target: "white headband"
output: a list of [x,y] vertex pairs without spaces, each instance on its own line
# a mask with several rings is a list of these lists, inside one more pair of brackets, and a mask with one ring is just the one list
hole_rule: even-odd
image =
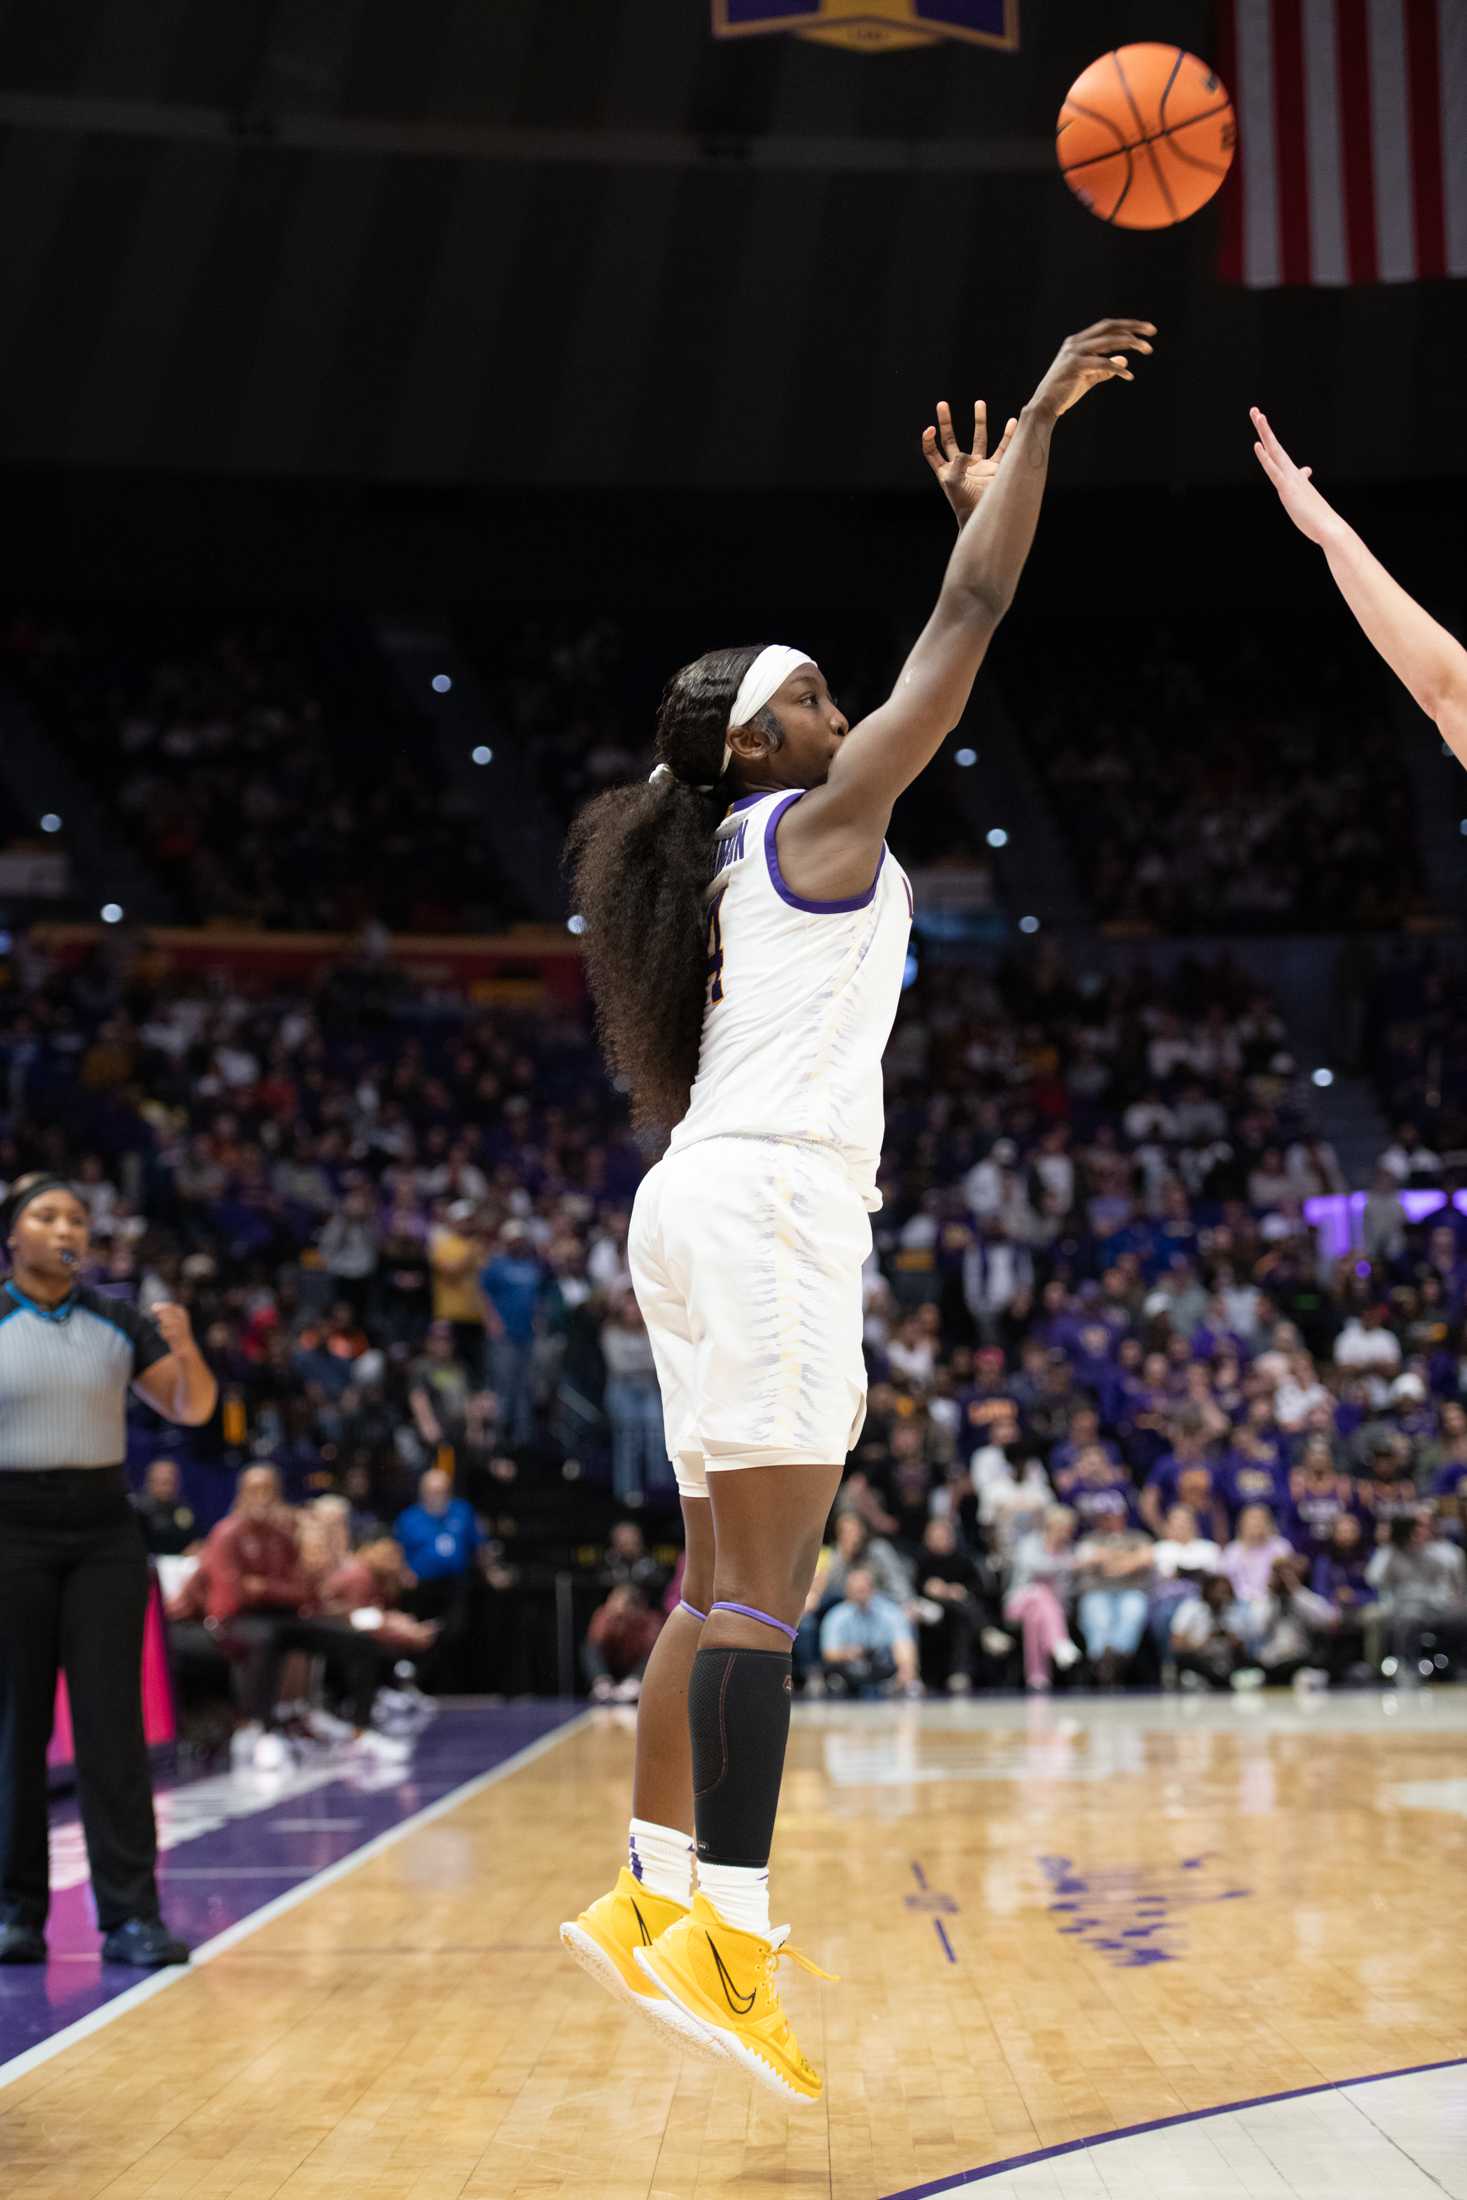
[[808,653],[783,645],[771,645],[760,652],[744,675],[729,716],[729,730],[749,724],[795,671],[814,662]]
[[[793,672],[814,662],[809,654],[785,645],[769,645],[757,655],[744,675],[730,711],[728,726],[730,731],[750,723],[767,704]],[[727,773],[732,757],[731,745],[726,740],[719,772],[720,779]],[[650,777],[653,782],[664,776],[673,777],[672,769],[664,764],[656,767]],[[698,791],[712,791],[710,786]]]

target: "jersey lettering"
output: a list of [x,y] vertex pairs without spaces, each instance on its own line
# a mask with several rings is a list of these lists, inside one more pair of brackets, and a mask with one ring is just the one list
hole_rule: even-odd
[[715,877],[732,862],[740,859],[744,855],[747,820],[741,820],[734,832],[719,841],[715,857],[714,872]]
[[721,933],[720,907],[722,895],[709,904],[707,920],[705,974],[707,985],[707,1006],[720,1004],[724,997],[722,978],[724,955]]

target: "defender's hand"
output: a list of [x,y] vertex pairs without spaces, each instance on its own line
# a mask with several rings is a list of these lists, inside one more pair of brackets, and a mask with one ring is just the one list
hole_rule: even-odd
[[1011,416],[996,450],[989,456],[987,450],[988,432],[986,402],[980,399],[975,402],[972,451],[964,452],[960,447],[953,428],[950,409],[945,399],[936,403],[937,427],[927,426],[922,437],[923,454],[956,515],[960,527],[965,524],[996,475],[1018,424]]
[[1158,332],[1152,323],[1126,318],[1114,318],[1098,322],[1082,332],[1067,338],[1035,393],[1034,405],[1056,417],[1071,408],[1088,390],[1105,380],[1134,380],[1126,354],[1130,352],[1152,353],[1151,338]]
[[1298,529],[1311,541],[1322,543],[1332,528],[1338,526],[1338,515],[1311,481],[1312,468],[1297,466],[1279,441],[1262,411],[1254,406],[1249,412],[1258,437],[1254,447],[1255,456],[1278,493],[1280,503]]

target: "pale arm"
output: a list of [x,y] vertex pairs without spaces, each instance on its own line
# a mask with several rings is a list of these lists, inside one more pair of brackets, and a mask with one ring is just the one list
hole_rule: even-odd
[[1259,437],[1254,451],[1295,525],[1324,551],[1333,578],[1365,635],[1435,724],[1460,761],[1467,765],[1467,649],[1404,590],[1313,484],[1310,468],[1296,466],[1257,407],[1250,413]]

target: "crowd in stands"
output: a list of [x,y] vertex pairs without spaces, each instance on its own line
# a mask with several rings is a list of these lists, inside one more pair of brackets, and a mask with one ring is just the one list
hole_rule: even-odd
[[1426,899],[1400,738],[1379,685],[1359,681],[1350,651],[1324,632],[1318,650],[1302,647],[1296,618],[1284,629],[1231,613],[1225,622],[1094,624],[1067,621],[1062,631],[1025,617],[995,666],[1061,815],[1097,919],[1168,933],[1246,929],[1334,931],[1397,926],[1422,913]]
[[394,697],[391,677],[364,634],[330,626],[179,618],[174,621],[15,617],[0,635],[0,675],[20,689],[50,739],[96,790],[166,892],[177,920],[350,931],[370,920],[404,931],[491,931],[514,915],[469,811],[458,806],[436,767],[433,741]]
[[1450,1163],[1467,1152],[1467,958],[1455,943],[1405,945],[1381,959],[1370,955],[1354,975],[1360,1005],[1361,1058],[1373,1078],[1383,1109],[1394,1124],[1406,1119],[1419,1127],[1421,1143],[1428,1153]]
[[[1301,1202],[1342,1182],[1336,1157],[1315,1133],[1277,1010],[1228,963],[1092,979],[1042,945],[1018,961],[928,970],[906,994],[888,1057],[888,1137],[865,1310],[871,1405],[801,1642],[801,1678],[839,1688],[1041,1682],[1073,1669],[1106,1682],[1166,1671],[1348,1671],[1457,1656],[1464,1607],[1460,1534],[1467,1451],[1461,1388],[1467,1223],[1453,1208],[1414,1228],[1385,1192],[1370,1256],[1322,1266]],[[197,1543],[231,1504],[237,1470],[266,1465],[291,1503],[325,1493],[345,1509],[355,1590],[439,1630],[465,1571],[497,1592],[479,1603],[476,1686],[511,1677],[518,1636],[504,1602],[538,1557],[611,1582],[583,1674],[601,1692],[634,1686],[663,1598],[648,1574],[603,1575],[598,1543],[615,1501],[665,1540],[676,1522],[652,1369],[625,1262],[629,1206],[644,1163],[579,1012],[456,1005],[340,971],[307,996],[176,977],[120,934],[87,962],[61,967],[20,939],[0,969],[5,1118],[0,1180],[43,1162],[74,1174],[90,1207],[102,1288],[185,1300],[222,1387],[221,1413],[184,1458],[184,1489],[150,1489],[160,1535]],[[401,1555],[397,1606],[377,1587],[372,1553],[394,1523]],[[424,1644],[432,1686],[458,1684],[469,1645]],[[1391,1152],[1419,1169],[1408,1127]],[[313,1602],[294,1618],[341,1619]]]
[[[132,1501],[165,1585],[173,1660],[188,1697],[221,1695],[233,1706],[231,1756],[260,1770],[284,1770],[297,1752],[317,1743],[372,1762],[397,1761],[432,1711],[430,1691],[462,1685],[470,1639],[485,1632],[486,1603],[511,1580],[472,1505],[454,1493],[451,1475],[435,1466],[421,1476],[415,1500],[388,1527],[341,1492],[329,1490],[300,1505],[286,1500],[278,1469],[271,1463],[247,1464],[233,1480],[230,1508],[206,1533],[184,1494],[178,1462],[162,1456],[148,1463]],[[320,1668],[320,1686],[308,1682],[311,1662]]]
[[[652,739],[657,701],[682,656],[689,660],[731,636],[709,634],[701,618],[670,639],[666,607],[643,619],[600,616],[588,623],[551,616],[534,618],[517,605],[502,624],[477,615],[463,642],[477,660],[497,729],[533,764],[537,797],[546,814],[564,827],[580,804],[614,783],[645,776],[653,760]],[[834,618],[827,608],[817,615],[803,639],[826,668],[840,705],[853,723],[885,699],[920,626],[898,617],[863,614]],[[943,768],[918,778],[902,795],[900,849],[907,868],[939,866],[992,882],[992,866],[973,817],[953,797],[951,772]],[[752,629],[731,637],[753,643],[762,637]]]
[[[350,930],[371,918],[400,931],[486,931],[522,913],[487,856],[488,841],[438,769],[432,733],[399,696],[371,634],[345,620],[146,619],[26,613],[0,630],[0,677],[24,695],[49,737],[102,794],[183,920]],[[1259,616],[1218,626],[1135,620],[1124,630],[1023,614],[994,671],[1057,808],[1096,918],[1157,932],[1398,927],[1427,912],[1426,891],[1399,737],[1380,698],[1325,630],[1312,652]],[[647,769],[656,701],[679,653],[694,656],[710,642],[700,625],[669,642],[667,620],[523,614],[477,619],[460,644],[477,665],[494,741],[516,745],[547,817],[562,825],[589,794]],[[812,638],[853,718],[881,700],[912,639],[902,618],[823,616]],[[975,825],[944,771],[924,775],[903,798],[902,845],[907,863],[990,869]]]

